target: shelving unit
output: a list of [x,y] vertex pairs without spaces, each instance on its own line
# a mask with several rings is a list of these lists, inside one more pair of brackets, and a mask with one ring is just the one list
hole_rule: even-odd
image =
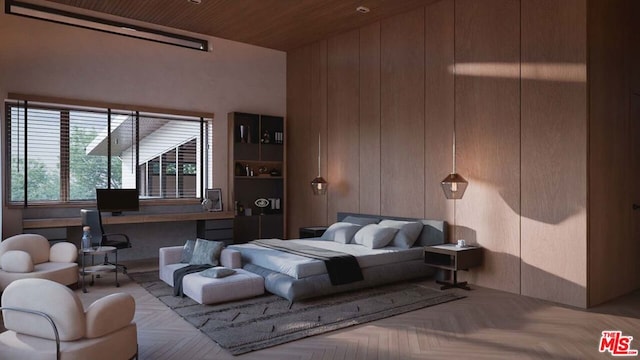
[[[284,137],[284,117],[234,112],[228,114],[229,166],[229,180],[230,192],[236,215],[234,223],[233,239],[234,243],[242,243],[261,238],[283,238],[285,226],[285,190],[286,173]],[[260,198],[269,200],[267,208],[260,208],[254,202]],[[250,213],[244,213],[248,208]]]

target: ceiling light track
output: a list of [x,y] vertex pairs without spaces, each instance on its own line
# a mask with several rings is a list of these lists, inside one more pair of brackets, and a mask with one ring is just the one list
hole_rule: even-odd
[[192,37],[139,26],[66,11],[54,8],[11,0],[5,0],[5,13],[53,22],[130,37],[197,50],[202,51],[209,51],[209,46],[207,40]]

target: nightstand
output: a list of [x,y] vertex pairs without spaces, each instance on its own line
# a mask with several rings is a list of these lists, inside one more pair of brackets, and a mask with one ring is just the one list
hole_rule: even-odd
[[299,229],[299,237],[300,239],[307,238],[321,237],[328,227],[325,226],[317,226],[315,227],[304,227]]
[[424,248],[424,260],[426,265],[437,268],[452,271],[453,273],[453,282],[435,281],[439,284],[443,285],[441,288],[442,290],[456,287],[461,289],[470,290],[466,282],[457,282],[457,271],[461,270],[465,270],[482,264],[483,252],[481,247],[472,246],[458,247],[454,244],[444,244],[442,245],[429,246]]

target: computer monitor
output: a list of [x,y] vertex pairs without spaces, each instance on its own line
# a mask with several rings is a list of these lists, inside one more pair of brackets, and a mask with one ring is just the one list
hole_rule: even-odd
[[138,189],[96,189],[97,209],[102,212],[112,212],[113,216],[121,215],[123,211],[139,211],[139,204]]

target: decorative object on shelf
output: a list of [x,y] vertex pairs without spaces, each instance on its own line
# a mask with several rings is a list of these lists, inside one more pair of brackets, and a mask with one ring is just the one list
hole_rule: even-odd
[[262,135],[261,142],[265,144],[267,144],[271,143],[271,137],[268,131],[266,130],[265,130]]
[[235,164],[235,171],[234,169],[235,176],[245,176],[245,170],[241,163],[237,162]]
[[[451,173],[440,182],[446,198],[455,200],[462,198],[469,182],[460,175],[456,173],[456,127],[455,94],[454,92],[454,103],[453,110],[454,108],[453,121],[453,169]],[[453,63],[453,88],[455,93],[456,71],[455,45],[454,44]],[[454,30],[454,40],[455,38],[455,28]],[[454,8],[455,10],[455,3]]]
[[244,206],[240,203],[238,203],[237,208],[237,215],[244,215]]
[[271,206],[271,210],[276,212],[280,210],[280,198],[270,198],[268,199]]
[[262,166],[258,169],[258,173],[262,175],[263,174],[267,174],[271,171],[266,166]]
[[311,185],[314,195],[325,195],[327,191],[329,183],[321,176],[321,143],[320,132],[318,135],[318,176],[312,180]]
[[279,170],[275,168],[273,168],[272,170],[271,168],[270,175],[273,176],[281,176],[281,174],[280,170]]
[[203,208],[208,211],[222,211],[223,208],[221,194],[221,188],[215,188],[213,189],[207,189],[205,198],[202,203]]
[[240,142],[243,143],[250,143],[250,127],[247,125],[241,125],[239,126],[240,132]]
[[269,206],[269,200],[268,200],[264,198],[259,198],[255,200],[254,204],[261,210],[261,214],[264,214],[264,210]]
[[283,144],[283,132],[279,131],[275,131],[277,132],[274,132],[274,136],[275,140],[274,142],[277,144]]

